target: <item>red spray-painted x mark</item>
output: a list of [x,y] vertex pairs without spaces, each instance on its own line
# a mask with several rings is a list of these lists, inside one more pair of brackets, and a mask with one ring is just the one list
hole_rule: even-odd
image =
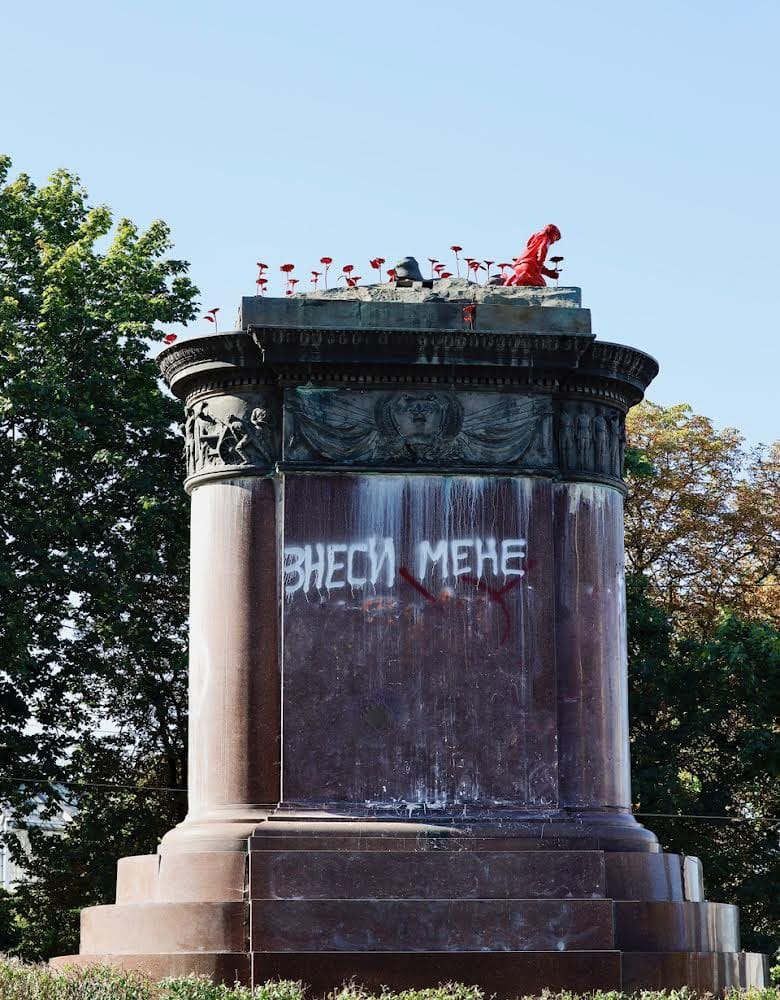
[[[462,581],[487,594],[488,598],[500,607],[504,620],[504,626],[499,644],[501,647],[508,641],[511,624],[510,614],[504,599],[505,595],[520,583],[520,577],[513,580],[500,589],[490,587],[484,580],[469,576],[462,576]],[[406,567],[399,567],[399,576],[428,601],[435,606],[442,608],[436,597],[414,577]]]

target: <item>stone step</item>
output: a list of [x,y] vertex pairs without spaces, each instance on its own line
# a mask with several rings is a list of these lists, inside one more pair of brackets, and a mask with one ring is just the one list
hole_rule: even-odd
[[622,969],[622,989],[627,993],[642,990],[669,990],[687,986],[693,993],[722,995],[726,990],[733,988],[763,988],[769,986],[768,963],[766,955],[741,952],[722,953],[680,952],[654,952],[624,952],[621,957]]
[[[600,824],[591,816],[586,823],[574,816],[526,819],[516,816],[498,819],[436,824],[422,820],[416,822],[358,819],[343,820],[323,819],[316,816],[303,820],[286,819],[280,814],[257,826],[249,841],[249,851],[278,850],[413,851],[443,850],[456,851],[472,850],[545,852],[556,851],[600,851],[606,847],[600,832],[608,834],[607,841],[611,850],[635,853],[655,853],[658,849],[653,837],[627,815],[616,817],[610,814]],[[617,819],[625,823],[625,831]]]
[[222,953],[194,952],[172,953],[144,953],[130,954],[106,953],[59,956],[50,960],[49,965],[60,970],[70,966],[83,968],[93,965],[109,966],[126,971],[140,972],[154,979],[169,977],[184,977],[192,975],[208,976],[212,981],[230,986],[235,984],[250,985],[250,955],[244,952]]
[[463,953],[419,951],[414,954],[384,951],[380,953],[256,952],[251,955],[253,983],[258,985],[272,978],[300,980],[310,985],[309,997],[324,996],[354,977],[355,981],[378,994],[385,987],[395,991],[432,987],[445,982],[458,982],[481,987],[487,997],[494,995],[500,1000],[526,995],[539,995],[546,989],[555,992],[567,990],[578,993],[595,990],[619,990],[621,986],[620,955],[615,951],[525,952]]
[[[703,900],[701,865],[697,858],[666,854],[577,851],[382,851],[267,851],[252,852],[251,894],[255,898],[453,897],[480,898],[612,898],[618,900]],[[247,856],[241,852],[178,852],[120,858],[117,870],[117,903],[170,902],[242,902],[245,895]]]
[[250,949],[255,952],[430,951],[472,952],[602,950],[613,949],[612,903],[606,900],[492,899],[381,900],[371,899],[309,899],[301,900],[252,900],[250,904]]
[[81,952],[86,955],[203,952],[242,952],[247,950],[247,904],[232,902],[185,902],[181,903],[139,903],[93,906],[81,911]]
[[651,902],[614,902],[615,946],[622,951],[645,952],[739,952],[739,913],[737,907],[729,904],[702,902],[668,902],[655,901]]
[[246,873],[246,854],[242,852],[215,851],[211,852],[189,852],[127,857],[118,860],[116,899],[117,904],[153,902],[240,902],[244,900]]
[[305,852],[296,851],[252,852],[249,856],[249,893],[251,899],[470,899],[603,898],[605,894],[604,855],[600,852],[486,852],[464,851],[385,852],[379,851],[349,852],[324,850]]
[[606,896],[616,900],[654,900],[681,901],[686,899],[698,901],[703,899],[701,865],[698,859],[674,854],[656,854],[632,852],[605,852]]

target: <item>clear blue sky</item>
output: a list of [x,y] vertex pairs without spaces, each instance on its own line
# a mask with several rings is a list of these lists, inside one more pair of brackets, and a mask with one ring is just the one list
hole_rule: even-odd
[[[471,256],[501,260],[518,253],[529,233],[552,221],[561,228],[566,283],[581,286],[599,338],[637,345],[657,357],[662,369],[649,397],[663,404],[686,401],[720,425],[738,426],[752,443],[780,437],[778,317],[780,256],[778,85],[780,6],[775,0],[663,0],[638,3],[571,0],[487,5],[474,2],[363,3],[143,0],[21,4],[4,4],[0,148],[38,182],[59,165],[78,172],[94,199],[142,224],[161,216],[171,225],[178,255],[190,260],[204,309],[220,305],[223,328],[231,325],[241,294],[254,294],[255,261],[295,263],[302,279],[325,253],[367,275],[369,257],[443,257],[456,242]],[[202,320],[189,330],[209,332]]]

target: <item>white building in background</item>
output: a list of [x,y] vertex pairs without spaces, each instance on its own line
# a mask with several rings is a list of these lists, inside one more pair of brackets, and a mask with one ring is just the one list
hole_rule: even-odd
[[77,812],[77,808],[74,804],[61,802],[56,813],[50,818],[45,818],[41,815],[45,808],[43,796],[33,800],[33,806],[24,820],[20,821],[6,805],[0,805],[0,888],[12,892],[16,883],[27,878],[24,872],[15,862],[6,841],[6,834],[12,834],[20,843],[26,852],[29,848],[29,837],[26,827],[35,827],[55,836],[62,836],[67,827]]

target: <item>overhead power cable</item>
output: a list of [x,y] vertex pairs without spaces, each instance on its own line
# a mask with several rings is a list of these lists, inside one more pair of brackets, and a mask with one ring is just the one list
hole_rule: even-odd
[[[71,782],[54,779],[24,778],[6,777],[0,779],[0,783],[52,785],[73,788],[96,788],[137,791],[141,792],[154,791],[182,794],[187,792],[187,788],[177,788],[165,786],[137,785],[103,782]],[[780,824],[780,817],[751,817],[720,815],[641,812],[632,812],[635,817],[645,818],[686,819],[704,821],[742,823],[775,823]]]

